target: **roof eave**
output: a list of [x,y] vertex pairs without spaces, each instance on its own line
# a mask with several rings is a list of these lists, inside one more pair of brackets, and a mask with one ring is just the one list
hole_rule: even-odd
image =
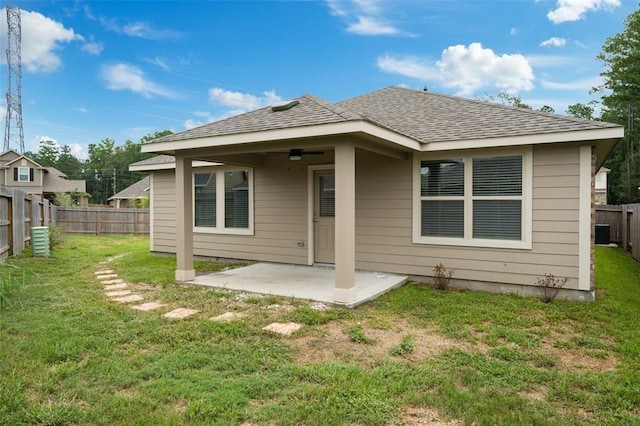
[[229,146],[283,140],[287,140],[360,133],[369,135],[417,151],[421,150],[421,143],[412,138],[363,120],[348,121],[282,129],[275,129],[257,132],[231,134],[184,140],[148,143],[142,145],[142,152],[168,153],[173,154],[178,151],[202,148]]
[[530,145],[567,142],[579,142],[605,140],[614,140],[624,138],[624,129],[621,125],[620,127],[612,127],[572,131],[513,136],[501,137],[471,139],[446,141],[436,141],[427,143],[422,146],[422,151],[428,152],[497,147],[525,145]]

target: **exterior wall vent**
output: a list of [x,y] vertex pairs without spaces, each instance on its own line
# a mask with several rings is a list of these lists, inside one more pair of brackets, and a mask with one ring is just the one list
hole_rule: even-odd
[[271,106],[272,111],[274,112],[287,110],[299,104],[299,100],[293,99],[295,100],[292,100],[281,102],[276,103]]

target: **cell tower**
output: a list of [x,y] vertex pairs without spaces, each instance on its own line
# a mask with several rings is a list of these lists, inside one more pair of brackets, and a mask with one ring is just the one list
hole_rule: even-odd
[[6,95],[6,112],[4,142],[4,151],[14,148],[18,148],[20,153],[24,153],[24,137],[22,117],[21,86],[22,71],[21,66],[21,13],[18,7],[6,5],[6,15],[8,33],[7,40],[6,59],[8,70],[8,83]]

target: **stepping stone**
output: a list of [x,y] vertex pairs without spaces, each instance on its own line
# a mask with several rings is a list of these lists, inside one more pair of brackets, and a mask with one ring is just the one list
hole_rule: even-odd
[[122,290],[118,291],[107,292],[106,295],[106,296],[111,297],[116,297],[123,296],[131,294],[131,291],[129,290]]
[[120,284],[125,282],[121,279],[115,279],[113,280],[107,280],[100,282],[105,285]]
[[93,273],[96,275],[101,275],[110,274],[114,273],[114,271],[109,269],[104,269],[106,270],[100,270]]
[[283,335],[288,337],[294,332],[298,330],[302,327],[302,324],[295,323],[291,322],[292,323],[273,323],[263,328],[263,330],[272,332]]
[[210,318],[211,321],[220,322],[229,322],[238,319],[244,318],[247,315],[243,313],[226,312],[226,313]]
[[178,308],[174,310],[165,314],[164,313],[164,317],[176,319],[183,319],[188,317],[200,311],[192,309],[184,308]]
[[136,302],[144,299],[142,296],[135,294],[127,296],[118,298],[111,299],[113,300],[120,303],[125,303]]
[[104,280],[115,278],[119,277],[118,276],[117,274],[105,274],[103,275],[97,275],[96,278],[101,281]]
[[131,308],[142,311],[149,311],[163,307],[167,305],[157,301],[155,302],[150,302],[139,305],[131,306]]
[[113,284],[104,286],[104,290],[106,291],[110,291],[119,290],[127,288],[127,284],[125,283],[116,283],[118,284]]

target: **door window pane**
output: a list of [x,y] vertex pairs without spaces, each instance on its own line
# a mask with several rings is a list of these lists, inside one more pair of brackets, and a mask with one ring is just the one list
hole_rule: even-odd
[[320,217],[335,217],[335,175],[319,175],[319,213]]

